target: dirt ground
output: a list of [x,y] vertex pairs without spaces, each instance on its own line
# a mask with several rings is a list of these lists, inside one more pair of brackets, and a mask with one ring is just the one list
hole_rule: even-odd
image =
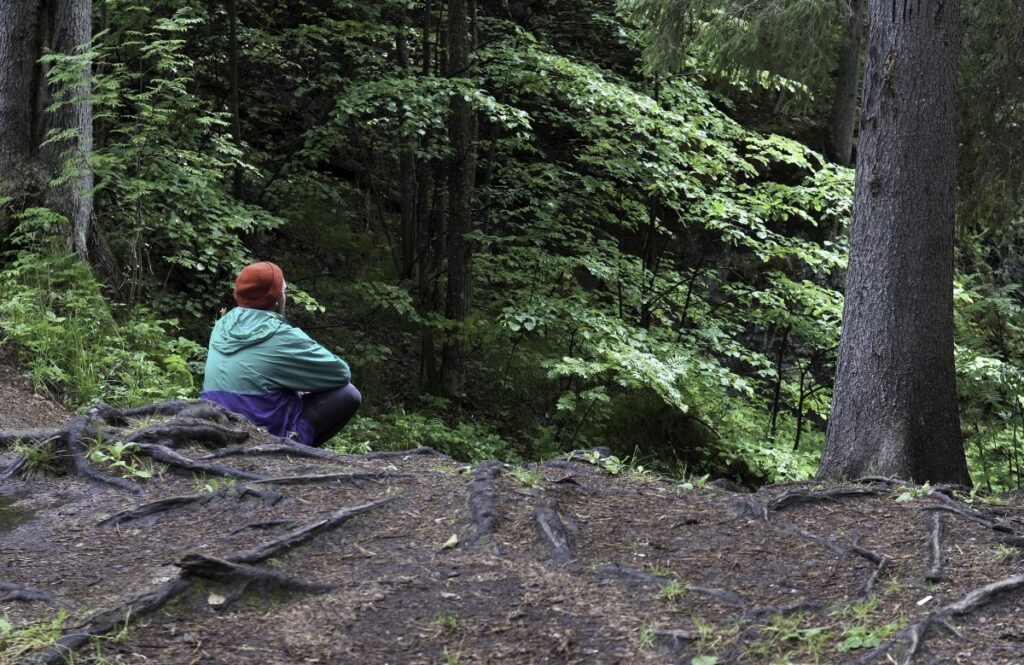
[[[457,664],[468,663],[888,663],[1020,663],[1024,658],[1024,625],[1020,602],[1024,508],[1017,500],[974,497],[871,480],[840,486],[798,485],[767,487],[750,494],[713,486],[700,487],[626,470],[612,475],[591,454],[515,468],[489,462],[471,467],[425,450],[396,455],[305,458],[266,449],[281,442],[253,429],[244,446],[256,451],[214,459],[225,468],[272,480],[230,480],[159,464],[138,495],[75,475],[26,470],[0,483],[0,662],[149,663],[169,664],[284,663]],[[65,427],[71,416],[33,396],[24,379],[8,366],[0,375],[0,431]],[[112,628],[71,651],[46,646],[95,629],[103,617],[115,617]],[[175,496],[192,498],[149,516],[123,512]],[[217,452],[186,441],[175,449],[192,460]],[[224,563],[219,572],[188,566],[199,560]],[[171,596],[160,608],[146,608],[155,591]],[[0,448],[0,464],[10,465],[18,455]]]

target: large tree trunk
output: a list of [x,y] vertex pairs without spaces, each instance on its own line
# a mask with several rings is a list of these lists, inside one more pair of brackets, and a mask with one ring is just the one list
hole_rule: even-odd
[[[2,0],[0,7],[0,158],[0,196],[20,196],[36,189],[46,191],[45,204],[65,217],[69,224],[69,238],[72,249],[87,259],[93,212],[91,191],[94,182],[87,161],[92,148],[92,107],[89,99],[91,71],[87,68],[81,72],[81,84],[56,96],[46,81],[46,70],[39,62],[46,49],[59,54],[72,55],[91,40],[91,2],[87,0]],[[43,145],[48,131],[61,132],[73,129],[74,136]],[[62,183],[50,186],[50,181],[62,175]],[[45,110],[55,102],[58,106],[52,111]]]
[[34,138],[33,124],[36,101],[38,69],[38,2],[34,0],[3,0],[0,28],[0,86],[0,195],[15,195],[32,179],[30,173],[38,145]]
[[[442,353],[442,380],[445,393],[456,395],[463,391],[465,378],[465,345],[463,324],[470,313],[472,289],[472,242],[467,236],[472,230],[472,202],[475,177],[475,118],[470,104],[462,94],[456,94],[451,97],[451,116],[449,130],[452,152],[449,173],[448,254],[447,286],[445,314],[447,318],[456,322],[454,333],[445,343]],[[470,27],[471,0],[451,0],[448,4],[448,77],[468,77],[470,49],[472,42]]]
[[864,0],[849,0],[849,15],[846,33],[840,54],[836,84],[836,90],[830,114],[828,142],[826,148],[827,156],[836,163],[846,166],[852,165],[852,150],[857,104],[857,94],[860,71]]
[[953,305],[954,180],[956,152],[955,91],[960,33],[958,0],[871,0],[868,54],[856,175],[854,214],[842,333],[833,404],[819,477],[836,479],[875,474],[925,481],[970,484],[959,425],[953,351]]

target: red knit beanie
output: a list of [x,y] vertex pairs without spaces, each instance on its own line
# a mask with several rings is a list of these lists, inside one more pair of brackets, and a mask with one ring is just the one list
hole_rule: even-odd
[[245,267],[240,273],[235,283],[234,296],[237,303],[243,307],[258,309],[269,309],[274,307],[282,295],[284,287],[284,279],[282,269],[272,262],[259,262]]

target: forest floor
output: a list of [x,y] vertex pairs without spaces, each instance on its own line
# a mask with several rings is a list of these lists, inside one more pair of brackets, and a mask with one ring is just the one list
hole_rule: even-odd
[[[614,475],[586,454],[513,468],[494,463],[466,466],[429,450],[366,456],[324,454],[316,459],[289,454],[279,440],[249,428],[246,442],[207,462],[251,478],[227,479],[170,466],[132,491],[80,475],[24,470],[0,482],[0,663],[355,663],[378,664],[533,663],[884,663],[1019,663],[1024,657],[1023,552],[1024,506],[1018,500],[983,498],[871,479],[839,486],[810,484],[765,487],[753,494],[624,471]],[[0,431],[66,428],[72,417],[33,395],[24,378],[6,363],[0,373]],[[221,453],[185,440],[173,448],[190,461]],[[17,461],[10,449],[0,449],[0,464]],[[135,426],[155,433],[153,417]]]

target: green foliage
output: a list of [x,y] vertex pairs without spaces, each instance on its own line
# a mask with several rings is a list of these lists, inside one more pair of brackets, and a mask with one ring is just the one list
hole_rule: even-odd
[[14,662],[27,653],[44,648],[54,643],[63,633],[63,627],[67,617],[66,611],[62,609],[51,620],[25,624],[16,627],[6,614],[0,618],[0,659],[4,662]]
[[675,601],[684,594],[688,592],[688,585],[677,580],[674,579],[661,586],[656,597],[669,601]]
[[962,423],[970,471],[975,484],[989,491],[1020,488],[1024,458],[1021,439],[1024,434],[1024,339],[1024,314],[1018,302],[1019,286],[993,287],[978,277],[964,277],[959,282],[955,291],[957,335],[956,357],[958,389],[962,404]]
[[195,92],[198,64],[186,46],[201,33],[209,19],[205,9],[188,3],[173,4],[169,15],[152,9],[150,3],[128,0],[109,13],[109,29],[97,36],[92,57],[99,65],[94,79],[94,112],[104,139],[90,158],[99,183],[94,205],[103,217],[106,239],[125,272],[121,289],[129,310],[141,303],[191,319],[210,315],[222,304],[228,280],[250,259],[242,240],[243,236],[277,227],[281,221],[260,207],[246,204],[231,196],[230,177],[235,167],[250,175],[253,169],[242,160],[243,154],[229,132],[230,116]]
[[451,614],[440,614],[435,618],[434,623],[437,633],[441,634],[452,633],[456,632],[459,628],[460,624],[459,618],[455,615]]
[[[194,397],[195,391],[190,362],[198,362],[203,349],[192,341],[171,335],[178,322],[173,319],[160,319],[139,308],[129,320],[118,321],[96,280],[85,265],[75,257],[25,248],[9,254],[10,262],[0,273],[0,327],[30,371],[38,389],[45,390],[60,398],[73,408],[80,408],[99,401],[121,406],[135,405],[164,399]],[[36,218],[22,221],[19,238],[27,245],[47,228],[45,219]]]
[[233,488],[237,483],[237,479],[229,477],[208,477],[204,474],[198,474],[193,477],[193,487],[197,493],[206,493],[213,494],[223,490]]
[[509,471],[510,475],[523,485],[532,489],[541,488],[543,485],[543,476],[539,467],[529,468],[522,466],[516,466]]
[[12,447],[14,452],[25,457],[25,468],[26,472],[39,471],[53,473],[59,472],[60,466],[53,442],[47,442],[40,445],[31,445],[20,442],[16,442]]
[[832,616],[838,618],[842,625],[842,640],[835,648],[840,652],[846,652],[858,649],[874,647],[899,630],[906,623],[906,619],[902,615],[894,620],[878,624],[877,619],[878,600],[876,596],[860,602],[833,611]]
[[91,461],[107,465],[115,472],[127,478],[146,479],[153,477],[154,473],[151,463],[148,463],[133,453],[138,449],[138,444],[109,441],[104,441],[100,438],[89,445],[88,457]]
[[471,423],[459,423],[453,427],[448,426],[444,421],[419,414],[398,412],[382,415],[376,418],[362,417],[353,420],[337,439],[340,443],[329,446],[341,452],[351,451],[353,446],[360,446],[365,450],[404,450],[428,445],[459,460],[471,462],[496,459],[512,462],[518,461],[518,456],[501,438]]

